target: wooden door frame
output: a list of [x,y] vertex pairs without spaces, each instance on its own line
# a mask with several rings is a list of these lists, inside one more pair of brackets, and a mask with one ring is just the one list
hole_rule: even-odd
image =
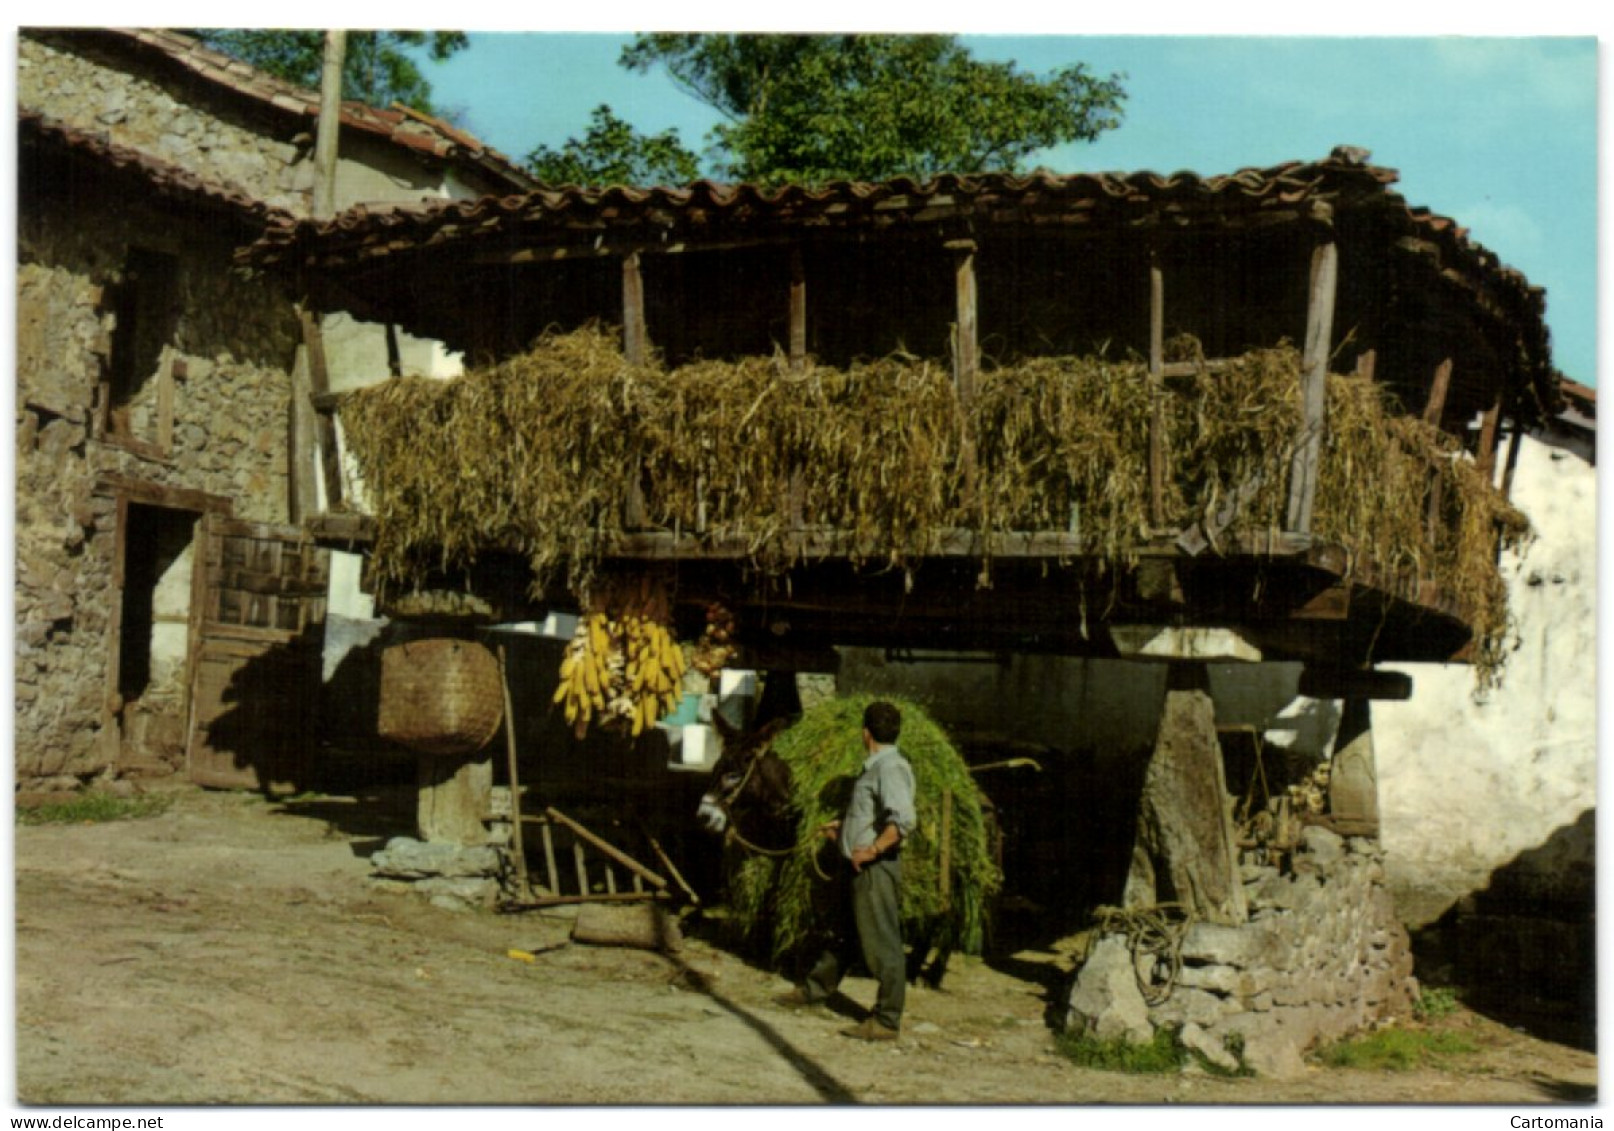
[[187,741],[192,719],[192,688],[201,620],[198,580],[203,571],[196,570],[197,551],[200,544],[200,525],[210,513],[230,517],[234,504],[229,498],[191,489],[176,488],[108,472],[97,478],[92,494],[114,499],[115,511],[108,622],[105,643],[107,658],[101,717],[102,758],[108,768],[117,769],[123,764],[122,702],[119,687],[121,679],[121,653],[129,513],[131,503],[197,514],[198,528],[191,541],[193,559],[184,684]]

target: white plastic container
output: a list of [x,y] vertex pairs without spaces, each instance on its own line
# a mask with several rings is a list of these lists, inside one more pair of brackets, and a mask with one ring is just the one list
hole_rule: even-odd
[[711,728],[703,724],[696,723],[683,726],[679,754],[680,764],[687,766],[706,766],[715,759],[718,749],[716,737]]

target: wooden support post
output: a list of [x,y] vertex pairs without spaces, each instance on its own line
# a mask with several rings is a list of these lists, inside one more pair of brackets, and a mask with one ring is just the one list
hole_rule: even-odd
[[552,825],[547,821],[541,824],[541,838],[543,846],[548,882],[547,887],[556,897],[560,895],[560,877],[557,864]]
[[1452,373],[1453,363],[1451,358],[1446,358],[1438,366],[1430,388],[1430,394],[1422,416],[1424,423],[1437,427],[1440,425]]
[[587,873],[585,855],[581,839],[575,839],[572,845],[575,869],[580,893],[586,896],[591,894]]
[[1476,461],[1478,469],[1488,482],[1494,482],[1498,430],[1502,407],[1502,394],[1499,390],[1498,397],[1484,414]]
[[1290,532],[1310,533],[1323,436],[1326,425],[1326,377],[1330,357],[1338,268],[1338,248],[1330,230],[1313,251],[1311,267],[1301,391],[1302,423],[1291,465],[1287,526]]
[[953,363],[955,384],[961,404],[968,404],[974,396],[979,366],[977,313],[978,309],[977,285],[974,261],[976,246],[973,240],[948,241],[947,247],[955,253],[954,265],[956,308]]
[[1366,835],[1378,836],[1379,814],[1375,750],[1372,736],[1370,700],[1362,698],[1347,698],[1342,701],[1342,713],[1330,769],[1328,790],[1330,815],[1338,822]]
[[1123,905],[1134,908],[1175,901],[1198,920],[1238,926],[1247,919],[1247,906],[1238,864],[1223,763],[1205,664],[1182,663],[1169,665],[1168,687],[1155,747],[1145,773],[1131,867],[1125,883]]
[[953,794],[950,788],[943,791],[940,825],[940,852],[938,868],[939,875],[938,879],[942,908],[950,908],[951,898],[952,834],[953,812]]
[[788,361],[791,372],[799,374],[805,370],[807,349],[807,290],[803,257],[800,247],[792,247],[790,259],[791,280],[789,290],[789,322]]
[[1369,381],[1374,380],[1376,367],[1376,350],[1368,349],[1358,356],[1356,366],[1356,375]]
[[1165,522],[1164,503],[1164,486],[1165,470],[1163,401],[1164,351],[1164,279],[1157,252],[1150,250],[1150,323],[1148,395],[1150,400],[1149,435],[1149,496],[1151,525],[1157,529],[1163,528]]
[[[648,363],[650,350],[646,321],[640,252],[627,253],[622,262],[622,284],[624,355],[629,364],[640,365]],[[623,525],[628,530],[643,529],[646,525],[647,508],[641,483],[642,465],[640,457],[634,456],[634,472],[624,504]]]
[[622,261],[622,282],[624,353],[629,364],[640,365],[647,362],[649,354],[649,340],[645,316],[645,306],[640,253],[636,251],[627,254]]
[[323,485],[326,512],[336,509],[343,500],[340,466],[340,454],[337,448],[335,419],[327,412],[318,411],[318,404],[328,399],[331,392],[329,366],[324,345],[320,315],[310,310],[301,310],[300,315],[303,340],[307,356],[308,399],[315,405],[314,438],[319,452],[321,481]]
[[1501,488],[1503,497],[1510,500],[1512,486],[1517,464],[1524,429],[1520,421],[1515,417],[1510,435]]

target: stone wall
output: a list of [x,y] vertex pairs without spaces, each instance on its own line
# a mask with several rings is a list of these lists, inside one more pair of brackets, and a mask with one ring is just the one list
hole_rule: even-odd
[[[97,480],[109,474],[161,488],[200,492],[227,501],[238,518],[282,522],[287,518],[287,417],[297,328],[284,298],[229,271],[232,239],[216,217],[186,219],[120,198],[98,199],[91,186],[79,184],[72,195],[34,192],[19,201],[16,481],[16,765],[19,785],[66,786],[107,769],[118,756],[100,731],[110,688],[117,502],[111,493],[96,493]],[[130,246],[171,252],[177,264],[173,355],[184,375],[173,378],[172,443],[165,454],[100,437],[94,404],[117,330],[114,297]],[[154,381],[141,397],[156,396]],[[156,730],[174,730],[158,719]]]
[[1246,863],[1240,866],[1250,918],[1239,927],[1194,922],[1181,939],[1180,966],[1169,996],[1151,1006],[1138,983],[1128,934],[1116,933],[1099,937],[1070,987],[1066,1027],[1102,1038],[1146,1043],[1160,1027],[1177,1029],[1186,1045],[1226,1069],[1245,1067],[1264,1075],[1293,1076],[1302,1071],[1305,1051],[1409,1011],[1417,992],[1410,945],[1385,884],[1382,848],[1372,838],[1343,838],[1317,825],[1302,831],[1299,847],[1282,864]]
[[136,149],[212,182],[237,187],[266,203],[302,214],[306,212],[313,179],[311,145],[299,147],[264,130],[262,122],[250,122],[238,111],[203,107],[172,78],[131,71],[128,59],[98,59],[81,40],[50,42],[25,34],[18,38],[17,105],[79,127],[104,133],[112,142]]

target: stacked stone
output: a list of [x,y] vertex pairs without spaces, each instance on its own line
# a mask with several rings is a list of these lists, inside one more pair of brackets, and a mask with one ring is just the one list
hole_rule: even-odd
[[1184,1044],[1225,1068],[1247,1067],[1263,1075],[1288,1076],[1301,1072],[1304,1051],[1408,1011],[1417,993],[1408,935],[1398,920],[1384,878],[1381,845],[1371,838],[1344,838],[1320,826],[1305,828],[1289,869],[1247,864],[1241,869],[1251,918],[1239,927],[1194,922],[1183,937],[1174,989],[1162,1002],[1149,1006],[1138,986],[1127,938],[1115,934],[1100,940],[1078,974],[1070,998],[1066,1026],[1104,1038],[1146,1042],[1161,1027],[1179,1030]]
[[429,900],[433,905],[452,910],[491,907],[497,897],[506,861],[498,847],[491,845],[466,846],[396,837],[370,859],[376,883],[388,889],[408,891]]

